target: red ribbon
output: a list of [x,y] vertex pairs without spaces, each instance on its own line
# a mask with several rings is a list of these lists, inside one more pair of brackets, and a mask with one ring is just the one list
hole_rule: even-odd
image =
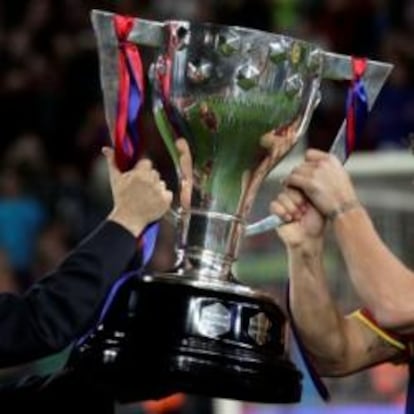
[[367,67],[367,60],[364,58],[360,58],[352,57],[351,63],[353,76],[348,95],[346,122],[346,151],[347,157],[355,149],[357,137],[360,135],[368,110],[367,97],[362,79]]
[[[128,41],[128,37],[134,25],[134,18],[125,16],[115,15],[113,21],[116,34],[119,42],[118,66],[119,77],[118,102],[114,136],[114,145],[116,164],[121,171],[125,171],[134,166],[143,148],[142,139],[139,135],[139,115],[144,102],[144,80],[142,63],[138,49],[136,45]],[[156,222],[148,225],[137,241],[138,247],[142,249],[142,264],[139,270],[138,274],[151,259],[155,245],[160,224]],[[124,275],[114,283],[106,298],[97,322],[96,326],[102,323],[113,302],[120,288],[132,277],[137,276],[137,270]],[[77,347],[90,338],[90,331],[78,340]]]
[[[118,66],[119,79],[118,92],[118,103],[114,137],[115,137],[114,147],[117,166],[121,171],[125,171],[133,167],[144,150],[143,137],[140,137],[139,130],[140,112],[144,103],[144,82],[143,67],[139,51],[137,45],[128,41],[128,37],[134,25],[134,17],[115,15],[113,20],[115,30],[119,43]],[[138,240],[140,247],[143,247],[143,262],[147,263],[151,258],[154,248],[158,231],[158,225],[150,225],[145,231],[142,237]]]
[[119,43],[118,65],[119,75],[118,103],[115,129],[114,134],[115,140],[114,145],[116,162],[120,170],[124,171],[132,167],[138,157],[138,152],[143,148],[138,143],[138,113],[136,114],[136,118],[131,123],[130,116],[130,97],[132,85],[134,82],[140,96],[139,110],[142,106],[144,101],[144,86],[143,67],[138,48],[135,44],[128,42],[128,37],[134,25],[134,18],[127,16],[114,15],[114,27]]

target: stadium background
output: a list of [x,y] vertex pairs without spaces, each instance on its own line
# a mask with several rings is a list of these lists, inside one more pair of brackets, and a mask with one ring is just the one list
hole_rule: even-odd
[[[59,0],[1,0],[0,9],[0,291],[22,292],[58,263],[75,244],[104,217],[110,206],[110,194],[99,148],[109,142],[102,107],[95,43],[89,19],[89,10],[99,8],[159,20],[174,18],[231,24],[287,34],[318,43],[325,49],[392,62],[395,67],[374,108],[356,154],[352,156],[349,167],[356,180],[361,198],[370,210],[377,226],[388,245],[407,263],[414,267],[413,183],[414,163],[411,154],[410,132],[414,132],[414,0],[131,0],[121,1]],[[333,413],[368,413],[370,408],[376,413],[401,413],[407,373],[404,367],[387,365],[348,378],[327,381],[334,397],[328,408],[323,406],[306,379],[303,404],[292,407],[261,406],[245,404],[214,405],[219,414],[242,413],[284,414]],[[266,215],[268,203],[277,192],[279,180],[297,160],[306,146],[328,149],[344,115],[344,86],[328,82],[323,89],[323,99],[314,116],[306,138],[291,157],[272,175],[260,193],[252,217]],[[285,253],[273,233],[246,241],[238,268],[240,277],[245,281],[281,295],[286,281]],[[332,288],[345,311],[358,305],[344,273],[343,264],[334,242],[330,241],[326,258]],[[175,185],[171,166],[148,110],[145,115],[144,129],[150,145],[149,151],[171,186]],[[64,354],[21,367],[1,372],[3,380],[29,372],[51,372],[64,362]],[[152,266],[166,270],[171,264],[172,229],[166,224]],[[200,412],[210,409],[210,401],[187,398],[182,408],[172,408],[177,412]],[[119,408],[119,413],[155,412],[161,407],[135,406]]]

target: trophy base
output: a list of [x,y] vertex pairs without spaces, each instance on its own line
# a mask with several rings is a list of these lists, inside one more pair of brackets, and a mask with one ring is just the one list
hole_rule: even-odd
[[203,343],[195,344],[195,349],[183,350],[170,358],[170,368],[174,372],[173,379],[174,384],[180,392],[202,395],[218,398],[232,399],[264,403],[292,403],[300,401],[301,392],[300,377],[294,366],[288,360],[270,361],[262,360],[252,364],[247,358],[235,362],[233,357],[220,352],[219,347],[209,349],[210,354],[206,355]]
[[87,381],[111,392],[118,401],[124,403],[142,400],[161,398],[172,393],[181,392],[206,396],[269,403],[291,403],[300,401],[302,375],[287,357],[284,343],[286,323],[284,315],[274,302],[258,292],[234,283],[202,281],[175,274],[166,274],[132,279],[119,290],[103,321],[85,341],[74,349],[68,363],[69,367],[82,375]]

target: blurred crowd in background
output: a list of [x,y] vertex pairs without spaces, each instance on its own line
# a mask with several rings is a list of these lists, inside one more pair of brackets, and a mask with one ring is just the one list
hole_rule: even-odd
[[[89,18],[90,9],[97,8],[159,20],[175,18],[243,26],[286,34],[318,43],[324,48],[341,53],[358,55],[390,62],[396,65],[371,115],[359,149],[373,151],[388,149],[406,149],[410,146],[409,133],[414,131],[414,0],[116,0],[109,1],[71,0],[8,0],[0,2],[0,115],[1,122],[0,157],[0,291],[23,291],[48,270],[56,265],[74,244],[101,220],[110,206],[110,194],[100,153],[101,146],[109,143],[99,83],[96,45]],[[345,100],[343,87],[329,84],[323,91],[323,99],[313,118],[307,137],[309,144],[327,150],[345,114]],[[154,143],[160,140],[148,115],[144,129]]]
[[[93,227],[107,209],[110,195],[104,181],[100,149],[109,139],[104,117],[98,74],[98,65],[95,41],[88,14],[93,7],[159,20],[178,18],[238,25],[287,34],[319,43],[324,48],[341,53],[361,55],[394,63],[395,68],[370,117],[359,149],[374,150],[389,148],[407,148],[409,132],[414,130],[414,0],[135,0],[101,1],[79,0],[14,0],[0,2],[0,86],[1,128],[0,151],[0,263],[2,276],[0,280],[0,289],[24,288],[54,265],[79,238]],[[323,90],[323,98],[307,135],[310,145],[326,149],[334,137],[345,111],[343,88],[332,84]],[[160,138],[147,116],[146,132],[155,143]]]

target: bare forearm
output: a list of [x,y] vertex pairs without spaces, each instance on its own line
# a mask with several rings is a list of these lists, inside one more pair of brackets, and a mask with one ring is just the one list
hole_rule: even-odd
[[343,317],[339,312],[329,292],[324,272],[322,253],[322,244],[311,249],[288,249],[289,255],[290,279],[290,299],[293,317],[298,331],[305,346],[312,356],[319,370],[325,371],[342,360],[346,349],[346,341],[344,340]]
[[412,327],[414,312],[414,304],[412,300],[414,293],[414,280],[412,272],[403,265],[385,245],[378,235],[365,209],[359,208],[348,211],[346,214],[339,215],[334,222],[334,230],[354,286],[365,305],[373,312],[378,321],[383,327],[402,330]]

